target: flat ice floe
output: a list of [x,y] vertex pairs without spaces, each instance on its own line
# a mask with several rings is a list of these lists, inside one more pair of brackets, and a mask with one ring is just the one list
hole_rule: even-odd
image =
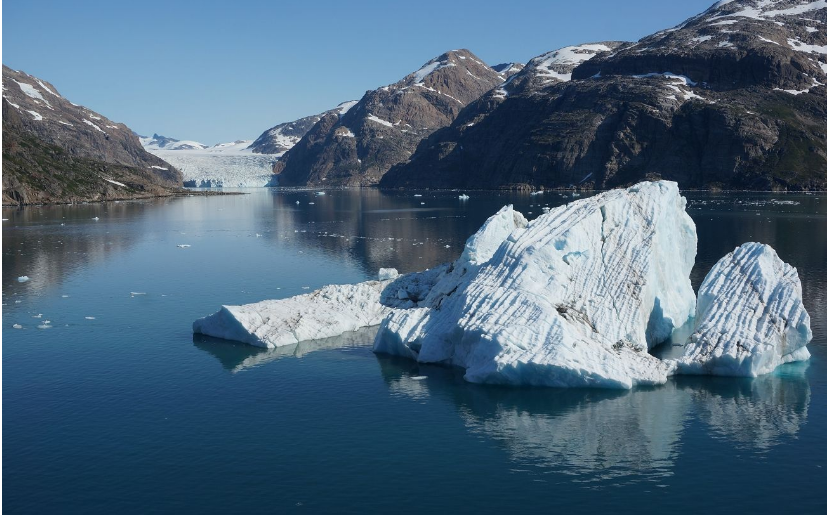
[[310,293],[279,300],[269,300],[241,306],[224,306],[215,314],[196,320],[193,324],[193,332],[230,340],[239,341],[260,347],[274,348],[309,340],[333,337],[349,331],[355,331],[361,328],[378,325],[391,309],[380,303],[380,293],[391,281],[368,281],[354,285],[329,285]]
[[[749,243],[719,261],[701,287],[698,310],[689,277],[695,259],[697,239],[695,225],[685,211],[686,202],[674,182],[658,181],[606,192],[553,209],[531,222],[509,205],[499,210],[468,240],[459,259],[426,271],[397,276],[394,269],[381,269],[379,281],[327,286],[310,294],[240,306],[229,306],[192,324],[196,333],[273,348],[379,325],[373,351],[401,356],[420,362],[462,367],[467,381],[496,384],[620,388],[664,383],[674,373],[707,373],[727,375],[756,375],[771,372],[778,364],[809,358],[805,345],[811,336],[808,316],[801,304],[801,288],[795,269],[781,262],[770,247]],[[690,323],[697,312],[696,331],[682,359],[663,361],[651,355],[648,349],[672,337],[676,329]],[[745,350],[745,337],[753,342]]]
[[806,360],[811,356],[805,345],[811,340],[810,318],[802,303],[802,287],[796,269],[781,260],[771,246],[750,242],[742,245],[718,261],[707,275],[699,290],[694,332],[688,341],[684,356],[678,360],[679,372],[685,373],[744,376],[754,377],[772,372],[779,365],[790,362]]

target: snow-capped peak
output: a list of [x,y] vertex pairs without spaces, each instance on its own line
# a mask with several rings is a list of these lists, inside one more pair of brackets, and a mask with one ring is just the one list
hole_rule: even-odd
[[607,44],[600,43],[586,44],[564,47],[541,55],[532,59],[526,66],[533,70],[535,74],[543,78],[550,79],[555,79],[559,81],[569,81],[571,78],[571,72],[576,66],[602,52],[612,50]]

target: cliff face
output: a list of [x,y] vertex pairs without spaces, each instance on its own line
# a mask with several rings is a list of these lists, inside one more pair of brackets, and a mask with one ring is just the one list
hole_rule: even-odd
[[162,194],[176,190],[181,186],[181,174],[163,160],[145,151],[134,133],[124,124],[116,123],[95,112],[72,103],[60,95],[54,86],[33,76],[3,66],[3,204],[83,201],[141,197]]
[[359,102],[344,113],[330,113],[323,116],[294,147],[289,150],[276,165],[274,171],[279,174],[279,185],[345,185],[352,186],[376,184],[390,167],[408,159],[420,141],[434,131],[451,123],[463,108],[489,90],[503,82],[505,76],[492,69],[467,50],[456,50],[441,55],[396,83],[366,93]]
[[[607,42],[566,48],[537,57],[506,83],[464,109],[450,127],[440,130],[421,143],[411,159],[392,168],[380,183],[382,187],[542,188],[561,187],[608,188],[656,178],[675,180],[684,188],[792,189],[825,189],[826,125],[825,2],[800,5],[790,1],[735,0],[717,5],[676,27],[651,35],[635,43]],[[567,71],[557,65],[585,52],[593,53]]]

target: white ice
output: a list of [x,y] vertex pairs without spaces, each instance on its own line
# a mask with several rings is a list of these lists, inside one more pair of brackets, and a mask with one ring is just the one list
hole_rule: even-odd
[[[662,181],[611,191],[557,208],[522,227],[519,213],[501,210],[469,240],[463,254],[427,292],[419,292],[415,308],[395,309],[381,324],[374,351],[404,356],[422,362],[447,364],[466,368],[466,379],[473,382],[555,386],[588,386],[629,388],[637,384],[661,384],[673,370],[671,365],[647,354],[648,348],[666,339],[694,314],[695,300],[689,279],[696,252],[696,228],[684,209],[686,203],[675,183]],[[512,215],[511,230],[503,233]]]
[[261,347],[271,348],[294,344],[303,341],[336,336],[346,332],[377,325],[391,310],[379,302],[381,292],[391,281],[369,281],[353,285],[329,285],[310,293],[280,300],[269,300],[241,306],[224,306],[215,314],[196,320],[193,324],[193,332],[225,339],[239,341]]
[[806,360],[811,357],[805,345],[811,340],[810,318],[802,303],[802,287],[796,269],[782,261],[771,246],[750,242],[742,245],[718,261],[707,275],[699,290],[694,332],[688,341],[684,356],[678,360],[679,373],[689,373],[754,377],[771,372],[782,363]]

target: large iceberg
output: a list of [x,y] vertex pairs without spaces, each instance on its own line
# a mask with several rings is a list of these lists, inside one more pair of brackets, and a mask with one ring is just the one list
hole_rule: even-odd
[[[805,345],[811,338],[808,316],[801,304],[801,286],[795,269],[782,262],[769,246],[747,243],[721,260],[707,276],[699,293],[698,307],[689,277],[695,258],[697,239],[694,223],[685,211],[686,202],[674,182],[658,181],[603,193],[558,207],[530,222],[509,205],[499,210],[468,240],[458,260],[425,271],[398,276],[394,269],[380,269],[379,280],[350,285],[331,285],[305,295],[241,306],[229,306],[192,324],[194,332],[270,348],[280,347],[379,325],[373,351],[410,358],[419,362],[462,367],[467,381],[517,385],[624,388],[665,383],[668,376],[678,373],[757,376],[771,371],[780,364],[809,358]],[[679,334],[676,329],[691,325],[695,314],[695,331],[680,360],[662,360],[651,355],[648,349]]]
[[678,360],[679,373],[688,373],[755,377],[772,371],[779,365],[790,362],[807,360],[811,355],[805,346],[811,339],[810,319],[802,303],[802,287],[796,269],[780,259],[774,249],[767,245],[750,242],[742,245],[718,261],[708,274],[699,289],[694,333],[690,337],[683,357]]
[[686,203],[674,182],[643,183],[624,190],[614,190],[555,209],[522,227],[516,223],[508,234],[494,230],[490,239],[483,234],[505,217],[503,209],[471,238],[463,255],[427,292],[418,292],[419,303],[407,309],[395,309],[383,320],[374,345],[375,352],[394,354],[429,363],[440,363],[465,368],[465,378],[471,382],[571,387],[578,386],[629,388],[636,384],[663,384],[675,366],[651,356],[646,350],[666,339],[694,315],[695,299],[689,278],[696,251],[696,228],[684,209]]

